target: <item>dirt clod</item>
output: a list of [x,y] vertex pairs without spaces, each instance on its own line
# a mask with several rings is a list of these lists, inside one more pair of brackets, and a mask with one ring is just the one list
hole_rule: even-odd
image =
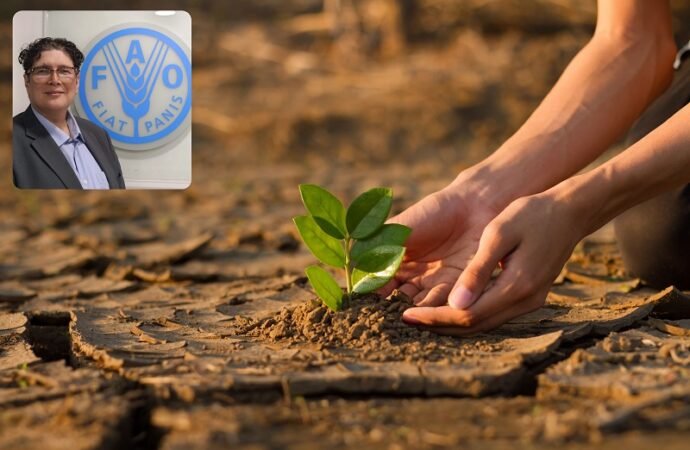
[[[472,356],[473,352],[466,346],[457,345],[461,339],[433,334],[428,331],[408,326],[401,321],[401,312],[412,306],[411,301],[403,294],[396,293],[387,299],[374,295],[369,295],[353,300],[351,308],[336,313],[319,303],[309,301],[292,308],[283,308],[277,315],[264,319],[258,323],[252,323],[239,331],[270,342],[308,342],[332,348],[359,349],[368,361],[396,361],[413,360],[436,361],[455,356]],[[477,340],[475,346],[477,351],[490,352],[494,350],[493,344]]]

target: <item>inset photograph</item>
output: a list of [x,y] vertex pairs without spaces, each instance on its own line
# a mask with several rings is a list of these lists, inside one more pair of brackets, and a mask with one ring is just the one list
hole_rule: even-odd
[[16,187],[22,189],[185,189],[190,185],[192,169],[191,107],[192,103],[191,17],[186,11],[20,11],[13,18],[13,178]]

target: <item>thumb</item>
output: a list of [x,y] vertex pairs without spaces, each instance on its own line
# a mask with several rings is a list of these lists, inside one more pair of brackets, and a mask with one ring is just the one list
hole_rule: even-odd
[[514,249],[517,243],[509,238],[504,228],[490,225],[485,228],[480,240],[477,252],[460,275],[448,297],[448,302],[451,307],[457,309],[466,309],[476,301],[490,280],[492,273],[502,259]]
[[407,260],[414,259],[434,248],[439,245],[439,240],[444,238],[443,231],[439,235],[438,224],[452,224],[455,220],[452,210],[447,205],[447,201],[444,196],[437,192],[429,195],[399,214],[389,219],[386,223],[398,223],[406,226],[412,229],[412,232],[407,240],[405,245],[407,249],[406,256]]

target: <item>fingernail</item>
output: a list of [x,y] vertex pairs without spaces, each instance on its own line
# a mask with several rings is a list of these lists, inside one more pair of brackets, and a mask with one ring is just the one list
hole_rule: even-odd
[[468,307],[472,304],[473,296],[472,292],[463,286],[459,286],[452,291],[449,297],[448,303],[452,308],[459,309],[464,309]]
[[419,325],[423,323],[414,317],[413,317],[411,313],[407,313],[407,311],[404,311],[402,317],[403,322],[404,322],[409,325]]

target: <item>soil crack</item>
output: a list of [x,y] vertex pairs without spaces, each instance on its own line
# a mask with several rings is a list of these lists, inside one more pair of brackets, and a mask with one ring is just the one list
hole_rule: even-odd
[[69,312],[65,311],[48,312],[44,311],[32,312],[26,314],[28,320],[26,326],[25,336],[34,353],[45,362],[64,360],[70,367],[75,368],[70,357],[71,353],[71,340],[69,332],[69,325],[71,320]]

